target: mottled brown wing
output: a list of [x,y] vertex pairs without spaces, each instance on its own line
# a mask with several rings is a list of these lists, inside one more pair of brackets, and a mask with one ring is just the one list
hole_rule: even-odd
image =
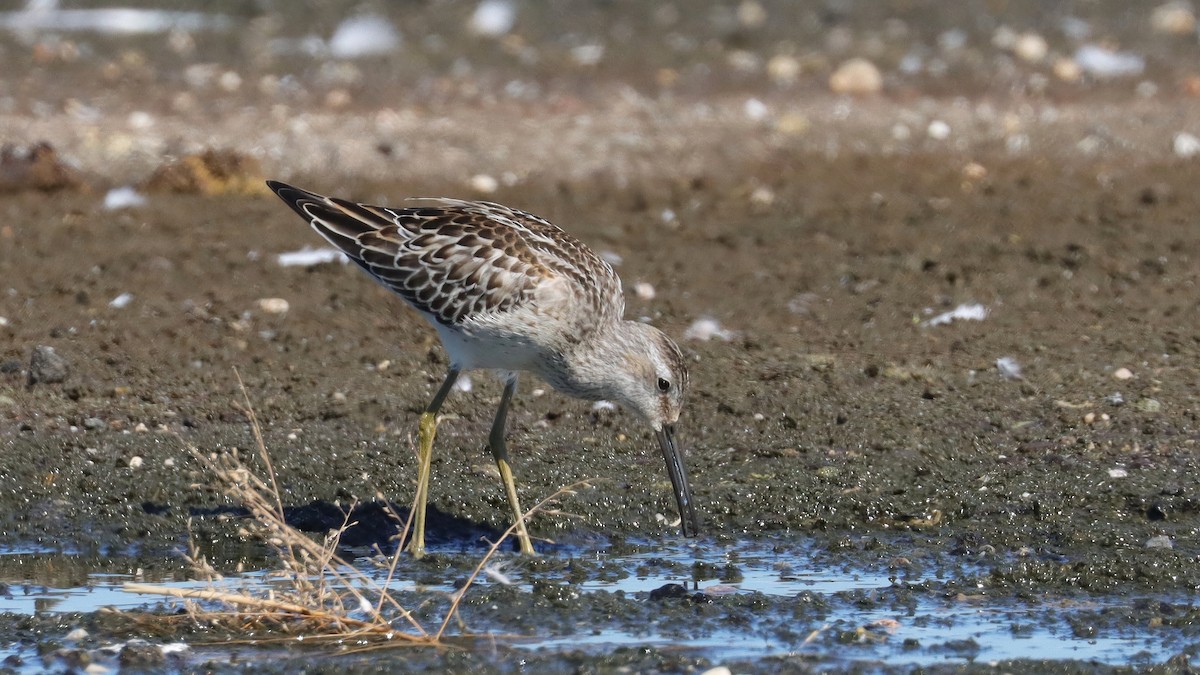
[[624,298],[620,280],[614,269],[587,246],[560,228],[540,217],[521,210],[490,202],[473,202],[474,207],[485,209],[491,218],[513,222],[525,230],[524,239],[526,246],[535,251],[539,262],[554,272],[571,280],[582,293],[582,297],[593,315],[606,315],[613,319],[620,319],[624,312]]
[[[549,276],[568,273],[574,280],[580,270],[560,261],[560,255],[578,248],[607,268],[595,255],[544,220],[494,205],[453,200],[431,200],[432,206],[396,209],[361,204],[323,196],[270,180],[270,188],[326,239],[389,288],[395,291],[419,310],[450,326],[473,316],[506,311],[528,300],[537,284]],[[555,237],[567,239],[570,249],[556,250]]]

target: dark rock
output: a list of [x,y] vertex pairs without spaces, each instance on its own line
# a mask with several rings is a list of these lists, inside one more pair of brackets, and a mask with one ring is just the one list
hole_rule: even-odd
[[44,383],[56,383],[63,382],[69,374],[69,363],[65,358],[57,354],[51,346],[38,345],[34,349],[31,357],[28,376],[28,386]]
[[165,658],[160,646],[150,644],[144,641],[135,639],[128,642],[121,650],[119,656],[119,662],[122,667],[129,668],[147,668],[165,665]]

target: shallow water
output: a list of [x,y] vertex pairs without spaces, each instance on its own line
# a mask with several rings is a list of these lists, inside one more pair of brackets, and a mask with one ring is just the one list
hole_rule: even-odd
[[[654,648],[695,653],[717,663],[761,660],[765,657],[804,657],[815,663],[904,666],[1001,661],[1028,658],[1071,659],[1109,665],[1144,665],[1163,661],[1187,647],[1186,635],[1175,629],[1128,626],[1091,630],[1088,617],[1120,612],[1136,602],[1187,603],[1187,599],[1173,596],[1113,597],[1041,597],[1031,602],[957,595],[943,591],[947,567],[897,580],[887,568],[855,569],[825,562],[804,548],[745,543],[723,547],[687,545],[658,546],[619,556],[596,550],[550,553],[547,566],[569,560],[596,563],[586,580],[567,581],[563,572],[532,569],[516,558],[495,560],[493,575],[482,574],[469,594],[489,594],[506,585],[519,594],[536,595],[538,586],[565,584],[578,594],[577,605],[601,598],[624,598],[644,606],[659,603],[664,617],[702,605],[719,608],[736,597],[761,600],[754,622],[737,626],[716,616],[697,615],[691,634],[681,639],[679,627],[655,622],[600,626],[563,635],[526,633],[462,610],[474,632],[528,636],[508,640],[515,649],[542,654],[558,652],[608,654],[622,647]],[[83,559],[29,549],[3,552],[5,593],[0,596],[0,612],[15,615],[65,615],[109,609],[175,612],[179,601],[128,593],[121,588],[128,581],[150,582],[173,588],[204,588],[206,583],[161,575],[111,572],[121,561],[103,561],[104,570],[84,574],[75,586],[45,577],[45,569],[60,570],[73,560],[86,567]],[[416,586],[403,577],[421,564],[406,560],[401,563],[401,580],[393,584],[395,591],[443,595],[451,591],[457,574],[448,574],[445,584]],[[42,662],[29,642],[0,643],[0,658],[19,655],[26,665]],[[254,589],[273,583],[263,571],[229,576],[222,585]],[[222,647],[194,650],[188,658],[222,659]],[[815,616],[791,619],[796,603],[819,606]],[[684,587],[666,599],[650,595],[670,584]],[[898,596],[899,588],[927,590]]]

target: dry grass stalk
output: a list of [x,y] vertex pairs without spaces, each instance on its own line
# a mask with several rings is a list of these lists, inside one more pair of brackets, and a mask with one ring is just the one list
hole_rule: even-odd
[[[245,534],[258,538],[272,548],[284,566],[280,574],[289,584],[283,589],[252,590],[245,588],[178,589],[149,584],[125,583],[125,591],[185,599],[189,616],[197,622],[222,625],[235,629],[259,628],[284,633],[306,632],[306,639],[377,638],[398,644],[439,645],[449,624],[457,614],[462,598],[491,558],[516,529],[515,522],[491,546],[461,589],[452,594],[452,602],[437,632],[430,634],[390,592],[401,550],[398,545],[388,564],[386,576],[382,583],[337,555],[340,537],[350,525],[350,508],[342,525],[319,542],[286,523],[282,499],[259,424],[239,374],[238,379],[259,457],[266,470],[266,480],[243,465],[236,452],[224,454],[206,453],[190,445],[191,454],[219,482],[225,493],[248,510],[250,518]],[[215,582],[222,578],[195,545],[189,526],[189,551],[184,557],[199,579]],[[523,521],[587,482],[583,481],[558,490],[523,514]],[[214,611],[192,601],[216,602],[226,607],[228,611]],[[404,542],[411,524],[411,511],[396,541]],[[408,627],[400,631],[393,623],[402,618]],[[397,523],[402,520],[388,509]]]

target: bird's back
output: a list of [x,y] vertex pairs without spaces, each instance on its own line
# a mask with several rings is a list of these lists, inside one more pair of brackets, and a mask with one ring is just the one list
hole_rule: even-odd
[[514,312],[538,310],[551,322],[555,319],[547,293],[566,305],[567,313],[598,325],[620,319],[625,308],[619,280],[611,266],[575,238],[542,218],[498,204],[447,199],[422,200],[428,205],[400,208],[372,206],[319,195],[275,181],[268,181],[270,188],[327,240],[382,283],[445,329],[468,329],[473,325],[492,325]]

